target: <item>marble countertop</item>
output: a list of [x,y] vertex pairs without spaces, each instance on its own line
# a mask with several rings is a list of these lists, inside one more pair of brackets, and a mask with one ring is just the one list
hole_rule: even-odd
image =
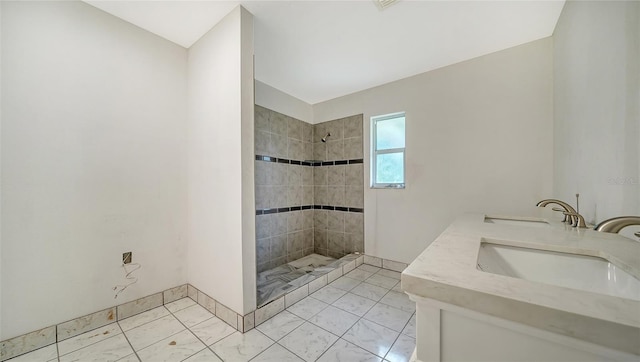
[[536,207],[528,217],[534,220],[539,217],[549,223],[549,228],[484,223],[485,217],[504,217],[495,215],[471,214],[460,216],[402,273],[402,289],[411,294],[444,302],[482,313],[583,340],[617,350],[640,355],[640,301],[541,283],[483,272],[476,268],[479,249],[482,239],[491,239],[503,244],[602,257],[609,260],[640,280],[640,242],[616,234],[596,232],[590,229],[574,229],[557,220],[553,221],[551,213]]

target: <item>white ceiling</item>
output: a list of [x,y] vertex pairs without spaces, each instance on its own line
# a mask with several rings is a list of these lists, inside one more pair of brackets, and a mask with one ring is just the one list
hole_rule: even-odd
[[565,0],[537,1],[452,1],[417,1],[403,0],[382,11],[371,0],[347,1],[103,1],[85,0],[90,4],[171,41],[188,48],[238,4],[242,5],[254,15],[256,79],[311,104],[320,102],[504,49],[552,35]]

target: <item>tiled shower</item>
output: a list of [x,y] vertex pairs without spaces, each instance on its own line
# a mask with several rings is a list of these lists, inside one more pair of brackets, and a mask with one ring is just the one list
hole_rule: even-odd
[[364,186],[363,163],[363,115],[357,115],[313,125],[263,107],[255,105],[255,155],[257,271],[261,272],[315,253],[337,259],[349,253],[364,251],[364,239],[363,194]]

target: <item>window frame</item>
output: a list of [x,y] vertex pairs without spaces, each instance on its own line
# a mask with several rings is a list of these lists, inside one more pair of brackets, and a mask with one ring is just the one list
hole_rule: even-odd
[[[389,114],[370,117],[371,123],[371,180],[370,187],[374,189],[404,189],[406,186],[406,112],[397,112]],[[404,135],[405,146],[401,148],[396,148],[380,150],[377,149],[377,124],[380,122],[403,117],[404,119],[405,128]],[[388,154],[392,154],[394,153],[402,153],[402,162],[403,166],[402,171],[402,176],[403,182],[387,183],[377,183],[377,159],[379,155]]]

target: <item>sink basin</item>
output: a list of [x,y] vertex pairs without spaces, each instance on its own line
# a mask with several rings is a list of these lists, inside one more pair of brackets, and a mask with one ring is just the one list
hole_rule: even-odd
[[576,289],[640,301],[640,281],[632,275],[604,258],[521,247],[504,245],[496,243],[482,242],[479,251],[477,263],[477,268],[484,272],[502,275],[537,282]]
[[534,227],[543,228],[548,228],[550,225],[543,220],[539,219],[521,219],[515,218],[501,217],[485,216],[484,222],[487,223],[507,225],[520,226]]

